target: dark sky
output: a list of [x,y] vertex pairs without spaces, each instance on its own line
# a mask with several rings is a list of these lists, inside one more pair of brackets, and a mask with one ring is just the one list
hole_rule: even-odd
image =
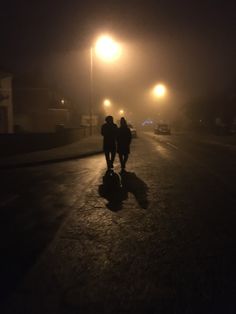
[[189,97],[213,93],[228,88],[235,80],[235,63],[236,13],[235,0],[213,1],[172,1],[168,0],[144,1],[118,1],[113,0],[105,1],[74,1],[70,0],[64,1],[14,1],[8,0],[1,3],[0,20],[1,38],[0,65],[12,71],[44,66],[54,80],[58,79],[64,87],[76,97],[86,98],[86,85],[89,79],[87,69],[88,63],[86,52],[97,34],[105,31],[112,34],[124,44],[124,59],[109,69],[97,64],[97,81],[96,85],[98,97],[102,97],[105,93],[121,102],[143,102],[148,88],[157,81],[164,81],[171,89],[176,102],[184,101]]

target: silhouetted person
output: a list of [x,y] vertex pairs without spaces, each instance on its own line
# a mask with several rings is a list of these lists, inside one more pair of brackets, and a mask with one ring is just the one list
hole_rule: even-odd
[[118,128],[117,141],[117,151],[119,155],[119,158],[122,171],[124,171],[126,166],[126,162],[127,162],[130,151],[130,147],[131,139],[132,137],[131,132],[124,117],[123,116],[120,120],[120,127]]
[[103,149],[105,156],[107,165],[107,169],[109,170],[113,169],[113,163],[115,158],[116,152],[116,147],[117,131],[118,129],[116,124],[114,124],[112,116],[107,116],[105,119],[106,123],[103,124],[101,128],[101,133],[103,137]]

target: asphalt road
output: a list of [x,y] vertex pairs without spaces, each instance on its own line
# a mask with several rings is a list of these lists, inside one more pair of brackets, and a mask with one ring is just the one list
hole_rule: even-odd
[[[1,180],[4,184],[0,191],[1,231],[1,294],[2,302],[9,298],[27,275],[30,269],[34,269],[29,282],[34,281],[34,288],[40,298],[26,298],[32,306],[28,313],[57,313],[121,313],[236,313],[236,307],[236,253],[236,200],[235,185],[236,151],[235,146],[183,135],[159,136],[152,134],[141,134],[138,138],[133,140],[130,158],[127,167],[127,173],[120,176],[123,188],[115,184],[111,190],[110,178],[105,177],[105,164],[103,156],[99,155],[73,161],[42,166],[1,171]],[[52,248],[39,267],[37,262],[51,244]],[[42,276],[46,280],[43,288],[39,283]],[[114,171],[119,172],[118,158]],[[41,306],[35,308],[32,312],[32,308],[38,302]]]

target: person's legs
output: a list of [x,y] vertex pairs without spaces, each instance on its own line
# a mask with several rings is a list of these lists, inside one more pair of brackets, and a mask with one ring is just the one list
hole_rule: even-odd
[[107,151],[104,151],[105,156],[108,170],[110,169],[110,152],[106,150]]
[[120,152],[119,155],[120,165],[123,170],[123,156]]
[[126,163],[128,159],[129,155],[126,153],[125,155],[124,153],[123,160],[123,167],[125,170]]
[[128,155],[127,155],[123,153],[119,155],[121,167],[123,171],[125,169],[127,158],[128,160]]
[[110,160],[111,168],[115,167],[113,165],[115,158],[116,152],[117,151],[113,150],[111,152],[111,158]]

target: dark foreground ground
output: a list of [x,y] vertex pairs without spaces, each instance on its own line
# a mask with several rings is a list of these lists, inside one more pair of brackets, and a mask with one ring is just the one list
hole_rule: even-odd
[[[1,211],[2,215],[1,226],[1,273],[2,313],[187,313],[236,313],[236,272],[235,268],[236,220],[235,182],[236,150],[234,145],[182,135],[158,136],[151,134],[142,134],[132,143],[132,153],[128,164],[127,173],[121,174],[122,189],[105,176],[104,157],[100,155],[68,162],[35,167],[1,171],[1,177],[5,183],[2,193]],[[115,171],[119,174],[119,166],[117,162]]]

